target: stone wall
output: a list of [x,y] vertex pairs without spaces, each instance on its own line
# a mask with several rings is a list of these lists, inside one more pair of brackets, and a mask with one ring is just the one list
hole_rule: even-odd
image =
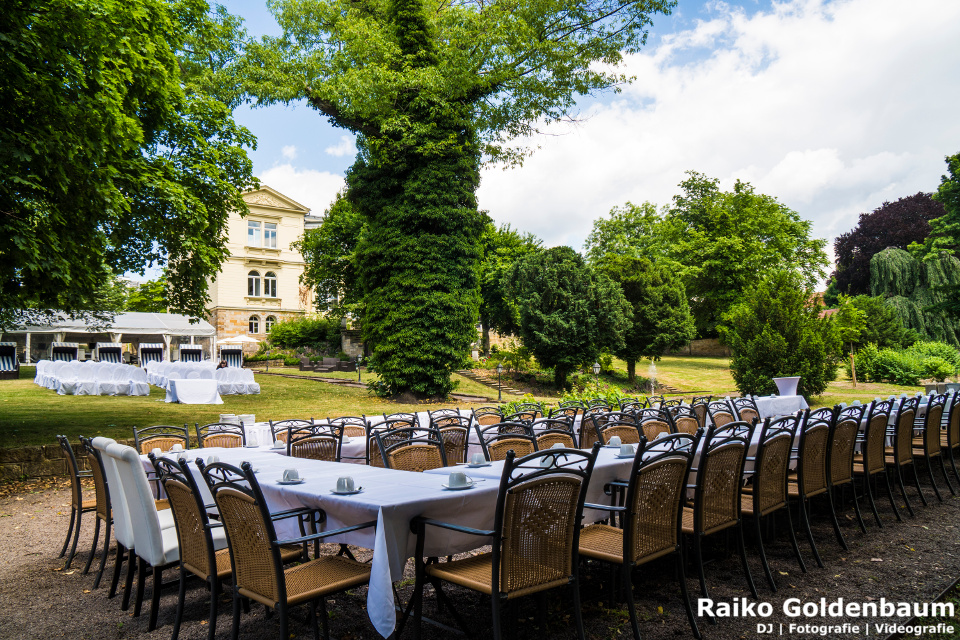
[[[68,465],[63,451],[58,442],[50,445],[21,447],[22,448],[0,448],[0,481],[19,480],[25,478],[32,478],[68,475]],[[78,464],[82,470],[88,469],[86,456],[82,452],[79,442],[72,443]],[[134,445],[134,440],[120,441],[121,444]]]
[[730,347],[720,344],[719,340],[715,338],[708,339],[694,340],[684,347],[669,352],[669,355],[686,356],[717,357],[731,357]]
[[341,349],[349,355],[351,359],[355,360],[358,355],[362,355],[366,358],[365,348],[360,330],[343,328],[341,331]]

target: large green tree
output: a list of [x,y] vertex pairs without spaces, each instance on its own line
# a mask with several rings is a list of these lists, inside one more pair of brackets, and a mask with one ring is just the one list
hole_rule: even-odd
[[230,211],[247,211],[240,192],[256,183],[244,148],[256,142],[249,132],[235,124],[229,107],[191,84],[205,76],[199,61],[190,75],[181,75],[179,56],[187,45],[200,60],[212,47],[202,43],[214,28],[217,17],[203,0],[9,0],[0,15],[0,211],[0,326],[15,322],[18,308],[57,308],[73,314],[96,307],[95,291],[110,273],[141,272],[150,264],[168,265],[171,307],[194,316],[204,316],[208,277],[218,272],[226,254],[227,219]]
[[627,255],[608,254],[600,260],[599,270],[619,284],[626,299],[632,307],[632,321],[625,334],[623,347],[614,349],[614,354],[626,361],[629,382],[634,384],[636,377],[636,361],[641,358],[659,359],[666,351],[684,346],[695,336],[695,326],[682,283],[676,275],[675,265],[667,261],[653,262],[646,258]]
[[757,193],[749,183],[737,181],[732,191],[721,191],[717,180],[695,172],[689,172],[688,178],[680,184],[683,192],[675,197],[663,224],[668,256],[682,266],[683,279],[699,335],[705,337],[716,335],[716,327],[723,313],[739,300],[743,291],[773,270],[787,270],[796,273],[805,286],[813,286],[824,274],[828,262],[824,249],[826,241],[811,237],[811,224],[773,197]]
[[165,273],[157,279],[144,282],[131,286],[127,297],[125,310],[137,312],[166,313],[169,306],[168,294],[169,288]]
[[646,202],[638,205],[628,202],[624,206],[614,207],[609,213],[609,217],[596,219],[584,245],[587,259],[593,264],[599,264],[607,255],[625,255],[635,257],[644,257],[652,259],[666,255],[666,243],[663,233],[662,218],[654,203]]
[[[915,253],[929,263],[942,260],[941,253],[960,258],[960,153],[946,157],[948,174],[941,177],[941,183],[934,197],[945,209],[945,215],[930,221],[931,233],[921,247],[911,246]],[[943,299],[937,303],[937,310],[948,314],[956,320],[960,320],[960,284],[954,283],[944,293]]]
[[475,193],[483,160],[518,162],[528,151],[507,141],[535,132],[539,125],[569,116],[578,96],[629,81],[615,70],[623,55],[640,48],[652,13],[669,11],[671,0],[549,0],[523,3],[471,0],[453,3],[442,0],[275,0],[270,5],[284,33],[247,45],[246,87],[260,105],[304,99],[334,125],[357,133],[358,158],[348,174],[348,196],[368,225],[357,252],[358,281],[364,296],[364,333],[374,352],[369,364],[379,373],[384,393],[411,391],[426,396],[450,391],[450,372],[460,365],[474,335],[480,302],[477,278],[483,218],[476,210]]
[[520,334],[524,344],[542,365],[554,368],[554,382],[559,389],[567,388],[567,376],[578,366],[595,361],[602,349],[619,350],[625,345],[625,333],[630,327],[631,309],[619,286],[608,277],[592,268],[570,247],[560,246],[531,253],[517,261],[511,270],[510,281],[511,292],[516,301],[520,317]]
[[775,271],[744,291],[742,299],[724,314],[719,329],[721,337],[733,352],[730,368],[738,390],[744,394],[767,394],[777,392],[773,377],[801,376],[798,393],[805,396],[822,394],[830,381],[835,379],[838,357],[841,352],[840,338],[829,319],[819,317],[820,306],[810,304],[812,292],[797,273],[789,271]]

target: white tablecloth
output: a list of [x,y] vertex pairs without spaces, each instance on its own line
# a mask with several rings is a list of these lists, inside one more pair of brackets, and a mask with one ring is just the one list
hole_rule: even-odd
[[782,416],[794,414],[798,411],[807,409],[809,406],[804,397],[799,395],[791,396],[778,396],[754,397],[761,418]]
[[185,404],[224,404],[218,392],[217,380],[209,379],[169,379],[165,402],[179,402]]

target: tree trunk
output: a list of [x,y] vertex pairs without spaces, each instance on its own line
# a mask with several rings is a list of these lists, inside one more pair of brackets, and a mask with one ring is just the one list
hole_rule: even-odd
[[486,323],[482,323],[482,330],[481,347],[482,355],[489,357],[490,351],[490,331],[489,327]]
[[636,381],[636,360],[632,359],[627,359],[626,361],[627,367],[628,384],[634,385]]
[[554,384],[558,390],[563,391],[567,390],[567,377],[568,373],[567,369],[559,366],[554,366]]

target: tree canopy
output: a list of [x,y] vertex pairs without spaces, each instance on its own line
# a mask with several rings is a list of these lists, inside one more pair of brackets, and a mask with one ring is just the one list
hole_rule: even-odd
[[836,292],[852,295],[870,295],[870,261],[873,256],[888,247],[907,249],[912,243],[923,242],[930,234],[930,221],[944,214],[943,206],[928,194],[920,193],[901,198],[893,202],[885,202],[871,213],[861,213],[856,227],[850,231],[837,237],[834,243],[836,266],[834,274]]
[[510,274],[510,288],[519,309],[521,336],[524,344],[543,366],[554,368],[554,382],[559,389],[567,388],[567,376],[578,366],[595,361],[603,348],[615,350],[623,347],[631,316],[630,305],[617,284],[591,267],[570,247],[561,246],[529,253],[514,264]]
[[[944,215],[931,221],[931,232],[922,247],[910,247],[927,262],[941,260],[940,254],[944,253],[960,258],[960,153],[946,158],[949,174],[941,176],[941,183],[934,197],[944,208]],[[945,297],[937,304],[937,310],[947,313],[955,320],[960,320],[960,285],[954,284],[947,289]]]
[[165,273],[160,278],[141,283],[131,287],[128,293],[125,310],[137,312],[166,313],[169,305],[168,298],[168,284]]
[[652,259],[667,254],[666,240],[663,236],[662,218],[654,203],[646,202],[638,205],[628,202],[624,206],[611,209],[608,218],[599,218],[594,221],[592,230],[585,241],[584,248],[587,259],[596,266],[608,255],[622,255]]
[[5,54],[0,57],[0,188],[0,310],[0,325],[10,322],[17,308],[53,308],[75,313],[96,305],[93,293],[109,273],[140,272],[150,264],[168,265],[171,307],[197,317],[204,315],[208,277],[218,272],[226,254],[226,223],[230,210],[247,211],[240,192],[255,184],[244,146],[254,146],[254,136],[234,123],[229,107],[200,91],[192,82],[204,76],[199,64],[192,75],[181,75],[178,56],[191,42],[198,54],[205,54],[216,17],[203,0],[10,0],[0,16],[0,40]]

